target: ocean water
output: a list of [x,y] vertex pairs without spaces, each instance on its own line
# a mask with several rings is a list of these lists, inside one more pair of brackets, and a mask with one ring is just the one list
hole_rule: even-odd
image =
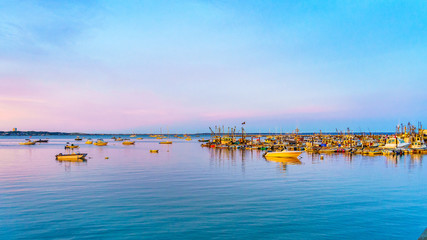
[[[87,162],[57,162],[54,156],[63,150],[65,142],[73,140],[65,137],[50,137],[50,143],[31,146],[21,146],[16,144],[23,139],[2,137],[0,143],[0,239],[417,239],[427,226],[427,170],[423,165],[424,156],[405,156],[393,158],[338,154],[325,156],[322,161],[319,155],[302,154],[300,161],[268,161],[262,157],[262,152],[253,150],[226,150],[202,148],[197,141],[174,140],[173,145],[159,145],[156,139],[145,139],[137,142],[135,146],[125,146],[110,139],[107,147],[87,145],[80,141],[80,151],[89,153]],[[149,149],[160,149],[159,153],[150,153]]]

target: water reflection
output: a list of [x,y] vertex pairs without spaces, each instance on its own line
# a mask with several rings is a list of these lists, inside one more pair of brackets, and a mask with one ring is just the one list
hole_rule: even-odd
[[73,165],[74,166],[87,166],[87,160],[83,158],[83,159],[65,160],[56,160],[56,162],[58,162],[60,166],[64,166],[64,170],[67,172],[70,172]]
[[284,173],[287,169],[287,165],[301,165],[302,163],[298,158],[294,157],[287,157],[283,158],[275,157],[266,157],[265,159],[268,161],[272,162],[276,162],[280,164],[278,165]]

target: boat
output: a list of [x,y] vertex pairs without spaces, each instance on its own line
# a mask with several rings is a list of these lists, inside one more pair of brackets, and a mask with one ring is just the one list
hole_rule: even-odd
[[162,141],[160,142],[158,143],[160,144],[172,144],[172,141]]
[[34,141],[29,140],[31,139],[26,139],[26,141],[25,142],[21,142],[18,144],[23,145],[35,145],[36,142]]
[[136,134],[132,134],[132,135],[129,136],[131,137],[136,137]]
[[423,140],[416,140],[418,141],[414,141],[411,145],[410,148],[413,150],[422,150],[427,149],[427,147],[424,142]]
[[93,144],[93,145],[100,146],[105,146],[109,143],[107,141],[106,143],[103,139],[99,139],[94,143]]
[[135,139],[139,140],[143,140],[143,138],[141,137],[139,137]]
[[209,140],[206,140],[202,138],[202,139],[197,140],[200,142],[209,142]]
[[269,161],[282,163],[286,165],[300,165],[303,163],[296,157],[269,157],[267,155],[265,159]]
[[124,140],[120,137],[116,138],[115,137],[115,141],[122,141]]
[[82,137],[81,139],[78,135],[75,139],[75,141],[81,141],[82,139]]
[[193,139],[189,136],[184,140],[189,141],[191,141]]
[[48,140],[46,139],[42,139],[44,140],[40,139],[35,141],[37,143],[48,143]]
[[88,141],[85,142],[85,144],[93,144],[92,138],[91,140],[90,138],[86,140]]
[[395,149],[406,148],[411,144],[409,143],[405,143],[403,139],[396,137],[392,137],[388,138],[385,145],[380,148],[391,149]]
[[282,150],[284,151],[276,152],[267,152],[265,155],[265,157],[295,157],[295,158],[299,156],[303,152],[301,151],[296,151]]
[[123,139],[125,140],[121,143],[124,145],[134,145],[135,143],[135,141],[131,141],[128,139]]
[[67,143],[67,146],[66,144],[65,149],[72,149],[79,148],[79,145],[76,145]]
[[67,161],[84,160],[87,155],[87,153],[76,153],[66,154],[58,153],[60,154],[56,155],[56,160],[61,161]]
[[158,153],[160,151],[158,150],[150,150],[150,153]]

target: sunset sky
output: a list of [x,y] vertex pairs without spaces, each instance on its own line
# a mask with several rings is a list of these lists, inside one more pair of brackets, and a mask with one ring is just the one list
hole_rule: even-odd
[[153,132],[168,128],[170,132],[209,132],[208,127],[218,125],[237,126],[245,120],[248,132],[291,131],[297,127],[303,132],[344,130],[348,127],[356,131],[394,131],[395,124],[420,121],[427,125],[427,1],[164,1],[6,1],[0,1],[0,130],[11,130],[14,126],[21,130],[72,131],[91,132]]

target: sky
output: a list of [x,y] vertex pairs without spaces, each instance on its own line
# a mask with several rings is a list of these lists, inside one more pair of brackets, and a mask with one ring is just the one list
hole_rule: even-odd
[[355,131],[394,131],[396,124],[422,122],[427,126],[427,1],[344,1],[221,1],[161,1],[62,1],[2,0],[0,4],[0,130],[7,131],[15,127],[19,130],[37,130],[97,133],[101,132],[146,133],[158,132],[183,133],[209,132],[208,126],[240,127],[242,122],[246,122],[245,129],[250,132],[289,132],[297,128],[304,132],[345,130],[349,128]]

